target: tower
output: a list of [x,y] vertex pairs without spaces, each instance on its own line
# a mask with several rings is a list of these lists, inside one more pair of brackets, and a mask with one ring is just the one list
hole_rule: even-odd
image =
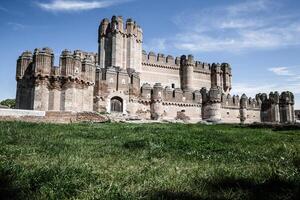
[[114,67],[118,67],[125,70],[128,69],[133,69],[138,72],[141,70],[142,56],[142,47],[143,33],[141,28],[131,19],[127,19],[126,23],[124,28],[123,18],[120,16],[113,16],[110,22],[108,19],[103,19],[99,27],[98,42],[98,63],[101,68]]
[[28,79],[30,79],[31,78],[32,70],[33,63],[32,52],[28,51],[26,51],[22,53],[22,55],[18,58],[17,62],[16,75],[17,86],[16,101],[16,108],[19,109],[32,109],[32,103],[31,101],[33,93],[33,86]]
[[184,54],[183,56],[181,56],[180,64],[181,72],[181,86],[182,90],[192,90],[193,88],[193,70],[195,65],[194,58],[192,55],[188,55],[188,59]]
[[153,87],[152,101],[151,104],[151,117],[156,120],[160,119],[163,113],[162,99],[163,91],[163,87],[160,83],[156,83]]
[[33,60],[34,66],[33,64],[35,80],[34,94],[33,109],[36,110],[48,110],[49,108],[49,77],[52,71],[54,60],[54,56],[53,51],[49,48],[45,48],[41,49],[35,49],[35,51],[33,56]]
[[247,110],[248,102],[248,98],[244,93],[241,97],[240,102],[240,122],[243,123],[246,121],[247,117]]
[[295,121],[294,112],[294,96],[292,92],[286,91],[287,92],[282,92],[280,96],[280,102],[279,106],[280,112],[280,122],[283,123],[290,123]]

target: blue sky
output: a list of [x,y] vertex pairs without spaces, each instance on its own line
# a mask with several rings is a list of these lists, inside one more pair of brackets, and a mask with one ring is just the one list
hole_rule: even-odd
[[64,49],[80,49],[93,52],[97,52],[97,29],[102,18],[109,18],[113,15],[121,15],[125,18],[132,17],[144,30],[144,49],[148,51],[160,52],[177,56],[183,54],[193,54],[197,60],[208,62],[229,62],[233,69],[233,94],[240,94],[245,93],[249,96],[253,96],[257,93],[264,92],[289,90],[295,93],[296,107],[300,110],[300,0],[251,0],[247,1],[229,0],[225,1],[219,0],[204,1],[196,0],[65,0],[0,0],[0,99],[14,98],[16,85],[15,78],[16,58],[25,50],[33,50],[38,47],[50,47],[54,50],[57,64],[60,52]]

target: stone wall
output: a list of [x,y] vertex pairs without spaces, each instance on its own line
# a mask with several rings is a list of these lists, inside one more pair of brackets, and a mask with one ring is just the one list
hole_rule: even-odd
[[29,109],[46,111],[50,110],[63,111],[93,111],[93,98],[96,66],[95,65],[97,61],[97,55],[92,53],[88,53],[77,50],[72,54],[70,51],[66,50],[63,51],[60,57],[60,66],[58,67],[54,66],[54,55],[52,50],[48,48],[41,49],[35,49],[34,54],[28,51],[22,53],[17,62],[17,73],[16,77],[17,81],[16,107],[20,109]]

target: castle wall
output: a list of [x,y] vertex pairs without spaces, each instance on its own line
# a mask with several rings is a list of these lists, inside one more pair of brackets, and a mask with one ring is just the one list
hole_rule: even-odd
[[171,120],[169,121],[176,120],[186,120],[190,122],[197,122],[201,121],[202,118],[201,113],[201,106],[196,104],[193,105],[181,104],[176,105],[176,104],[163,103],[163,108],[162,106],[163,111],[163,115],[162,119],[165,120]]
[[180,72],[178,68],[164,68],[156,66],[146,65],[148,64],[143,64],[142,67],[142,71],[140,76],[141,84],[146,83],[153,85],[158,82],[162,83],[162,85],[167,86],[172,86],[172,84],[175,84],[175,87],[180,87]]
[[175,59],[169,55],[166,57],[162,54],[157,55],[151,51],[148,55],[144,50],[143,55],[142,68],[140,78],[141,80],[141,84],[146,83],[153,85],[158,82],[165,86],[172,86],[172,84],[175,84],[175,88],[185,88],[183,85],[186,80],[187,82],[187,75],[189,79],[189,86],[193,90],[198,90],[203,87],[210,88],[211,86],[211,76],[210,67],[207,63],[203,63],[198,61],[192,61],[194,65],[191,72],[189,68],[189,76],[186,71],[182,71],[180,65],[180,58],[178,57]]
[[261,122],[260,113],[260,109],[247,109],[247,118],[245,122],[246,123]]
[[240,109],[237,107],[222,107],[221,112],[221,118],[223,123],[240,123]]

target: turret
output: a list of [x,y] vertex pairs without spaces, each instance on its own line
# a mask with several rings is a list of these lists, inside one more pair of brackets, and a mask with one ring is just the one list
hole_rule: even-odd
[[240,122],[243,123],[246,121],[247,117],[247,110],[248,102],[248,98],[244,93],[241,97],[240,102]]
[[82,65],[82,72],[81,77],[82,79],[90,84],[93,84],[95,81],[95,68],[90,57],[87,57],[83,60]]
[[99,40],[100,38],[105,36],[109,27],[109,19],[106,18],[102,20],[99,27]]
[[280,96],[278,92],[276,91],[274,94],[272,91],[269,95],[270,102],[271,104],[271,116],[272,114],[271,119],[271,121],[274,122],[279,123],[280,121],[280,116],[279,101],[280,99],[279,98]]
[[147,99],[150,100],[151,98],[151,89],[152,89],[150,85],[151,84],[145,83],[142,85],[141,91],[142,89],[141,94],[141,95],[143,99]]
[[185,55],[181,56],[180,66],[181,70],[181,86],[182,90],[193,90],[193,70],[195,65],[194,58],[192,55],[189,55],[187,59]]
[[78,50],[76,50],[75,52],[74,50],[73,59],[73,67],[72,65],[73,72],[73,76],[77,78],[80,78],[82,67],[81,59],[82,55],[82,51]]
[[[221,96],[222,92],[221,88],[217,87],[211,87],[209,91],[205,98],[206,98],[206,101],[203,106],[203,111],[202,115],[205,120],[213,122],[217,122],[221,120]],[[205,91],[203,90],[202,90],[202,93]],[[202,96],[203,97],[204,94],[202,94]]]
[[287,92],[282,92],[280,96],[280,119],[281,123],[290,123],[295,121],[294,112],[294,96],[292,92],[286,91]]
[[72,52],[68,50],[63,50],[60,57],[60,61],[61,75],[64,76],[72,76],[73,72],[72,66],[73,60]]
[[51,72],[51,70],[53,66],[54,60],[54,56],[53,51],[49,48],[45,48],[41,49],[35,49],[33,59],[34,65],[34,69],[35,75],[49,76]]
[[21,56],[18,58],[17,63],[16,76],[16,80],[18,80],[22,79],[28,68],[32,63],[33,58],[32,57],[32,52],[28,51],[24,51],[26,52],[23,52]]
[[211,69],[211,86],[214,87],[222,87],[223,78],[223,74],[222,73],[220,64],[213,63]]
[[231,68],[229,64],[227,63],[223,63],[221,64],[221,68],[223,75],[223,82],[222,80],[223,84],[223,90],[225,93],[229,93],[232,87],[231,83],[232,79]]
[[152,119],[153,119],[157,120],[161,118],[163,114],[162,98],[163,94],[163,87],[160,83],[156,83],[153,87],[152,99],[151,106],[151,115]]
[[106,55],[109,56],[109,52],[106,52],[108,47],[107,46],[106,40],[107,32],[109,32],[109,28],[110,24],[109,23],[109,19],[106,18],[102,20],[99,27],[98,36],[98,64],[101,68],[105,68],[106,60],[107,60]]
[[130,17],[128,20],[127,18],[126,25],[126,33],[129,35],[134,34],[135,23],[134,22]]

